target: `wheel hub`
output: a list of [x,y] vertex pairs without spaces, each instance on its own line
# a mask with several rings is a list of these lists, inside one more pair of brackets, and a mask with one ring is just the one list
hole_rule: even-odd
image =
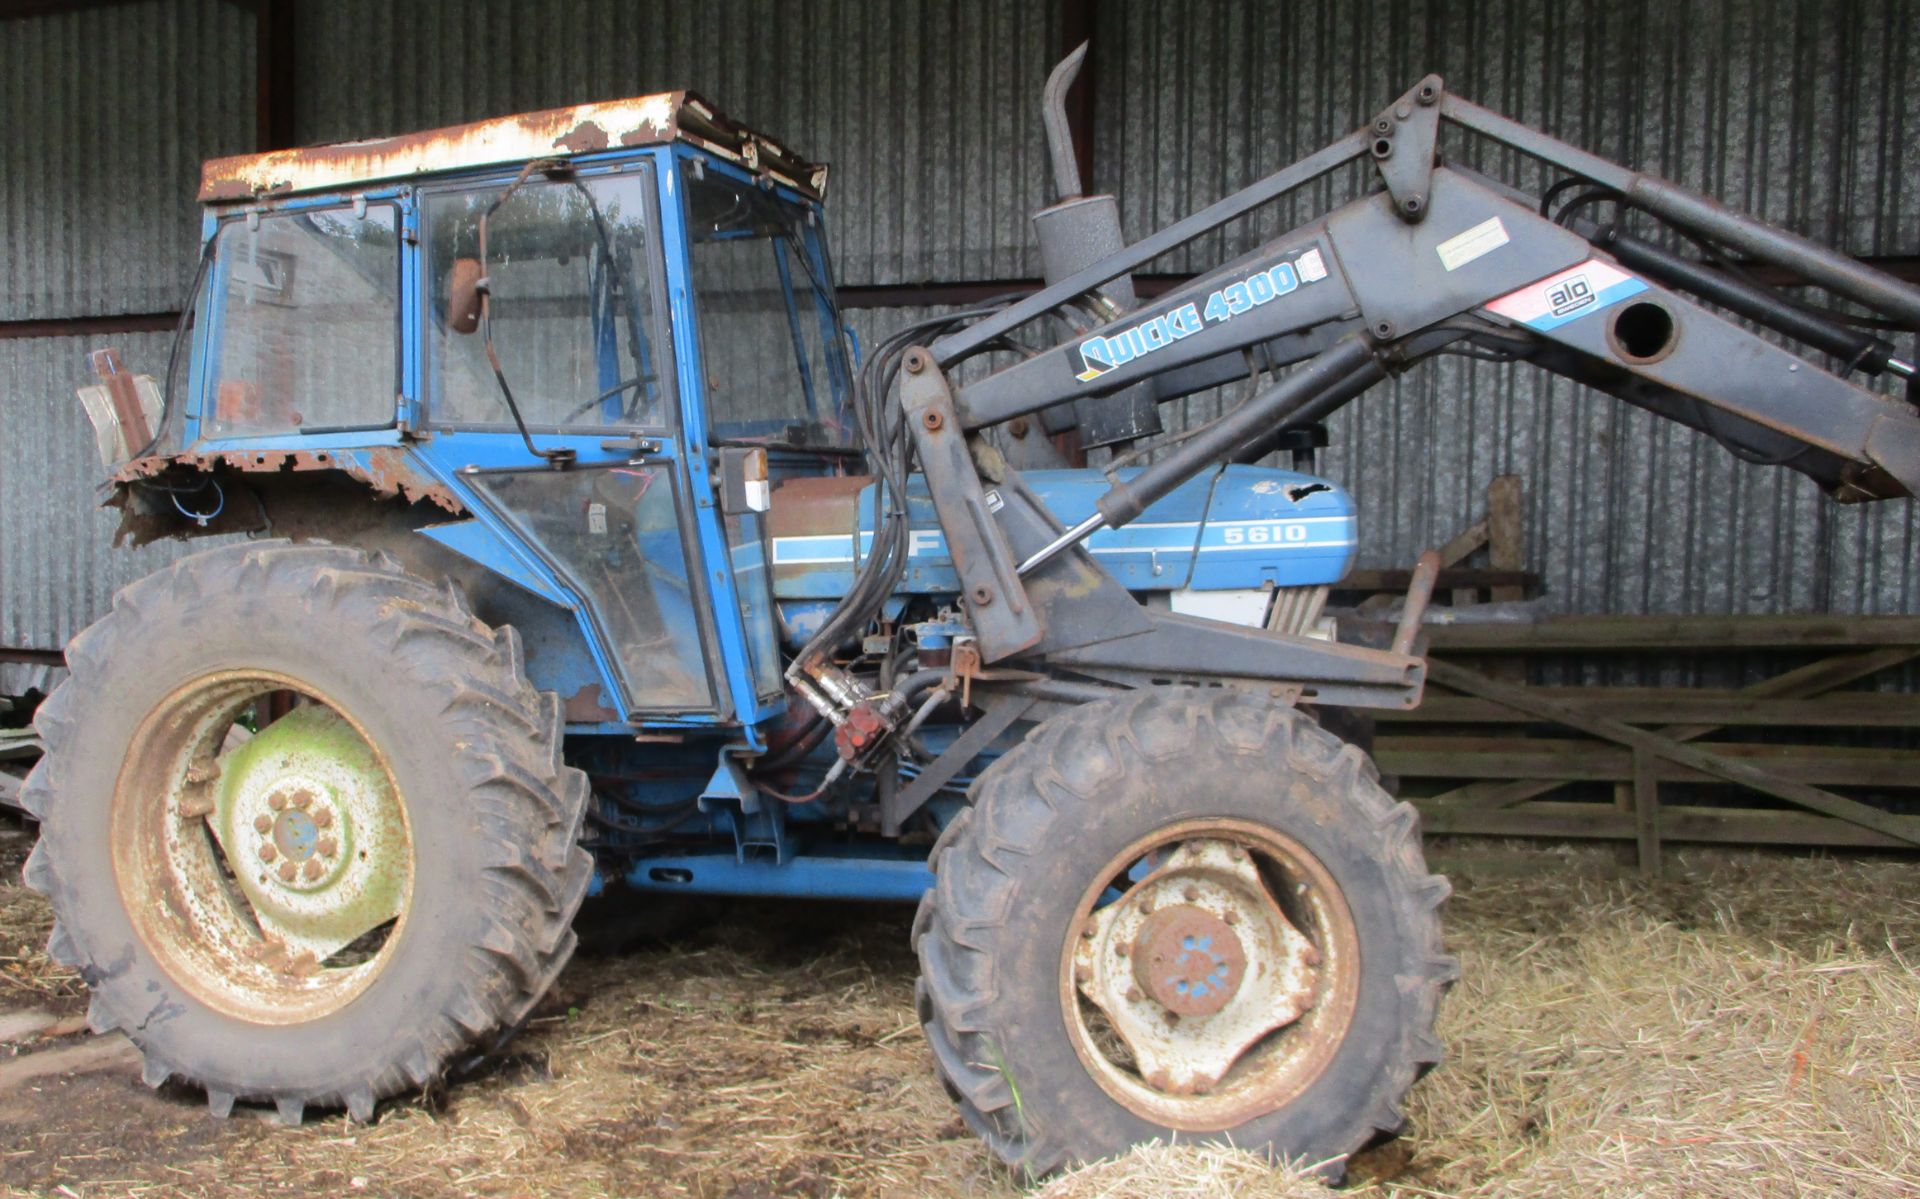
[[[342,808],[333,788],[315,780],[296,777],[278,783],[264,795],[264,811],[256,811],[250,824],[260,836],[255,854],[268,869],[266,884],[308,893],[335,882],[347,865],[340,848],[347,824],[336,812]],[[242,807],[257,809],[262,806],[257,787],[242,786]],[[244,818],[246,811],[235,813]]]
[[1135,979],[1153,1001],[1182,1017],[1209,1017],[1221,1011],[1238,991],[1246,969],[1246,956],[1239,939],[1224,919],[1196,905],[1183,903],[1153,911],[1141,926],[1132,953]]
[[236,883],[249,902],[265,942],[257,950],[296,974],[310,970],[354,939],[398,914],[405,885],[406,835],[387,774],[363,739],[342,716],[322,706],[298,707],[223,757],[211,826]]
[[1151,1088],[1172,1095],[1210,1094],[1242,1056],[1270,1033],[1299,1019],[1312,1005],[1318,983],[1320,954],[1279,908],[1246,848],[1224,839],[1201,838],[1178,844],[1127,894],[1088,915],[1074,952],[1073,978],[1080,992],[1103,1012],[1132,1055],[1139,1075]]

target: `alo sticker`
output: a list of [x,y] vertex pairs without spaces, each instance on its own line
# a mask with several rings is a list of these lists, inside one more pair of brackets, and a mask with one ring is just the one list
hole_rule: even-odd
[[1565,270],[1498,298],[1485,305],[1486,310],[1540,332],[1545,332],[1646,290],[1646,284],[1638,278],[1602,260],[1590,259],[1578,266]]
[[1088,337],[1073,347],[1077,363],[1076,380],[1083,382],[1093,381],[1114,369],[1290,293],[1303,285],[1324,279],[1329,272],[1317,247],[1293,260],[1247,275],[1212,292],[1204,301],[1189,302],[1119,332]]

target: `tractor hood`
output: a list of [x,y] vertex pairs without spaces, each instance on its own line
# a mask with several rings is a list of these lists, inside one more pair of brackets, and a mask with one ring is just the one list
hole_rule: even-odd
[[[1280,469],[1231,465],[1195,477],[1150,507],[1142,517],[1125,527],[1095,531],[1085,545],[1118,580],[1131,591],[1217,591],[1330,585],[1346,574],[1358,540],[1353,505],[1347,493],[1325,479]],[[848,591],[863,556],[869,551],[874,529],[875,487],[865,478],[789,480],[774,492],[769,524],[773,591],[780,600],[836,599]],[[910,555],[900,592],[953,595],[960,584],[921,475],[909,482]],[[1110,482],[1099,470],[1035,470],[1022,476],[1062,525],[1069,527],[1091,514]]]

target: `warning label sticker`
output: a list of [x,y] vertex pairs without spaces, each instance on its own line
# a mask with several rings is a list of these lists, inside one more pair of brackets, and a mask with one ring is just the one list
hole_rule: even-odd
[[1444,268],[1451,272],[1509,243],[1508,233],[1498,216],[1494,216],[1439,244],[1436,249]]

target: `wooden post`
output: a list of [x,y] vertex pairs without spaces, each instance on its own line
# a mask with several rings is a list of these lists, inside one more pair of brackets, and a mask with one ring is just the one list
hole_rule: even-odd
[[1658,787],[1653,771],[1654,757],[1646,748],[1636,747],[1633,754],[1632,802],[1634,811],[1639,872],[1643,878],[1659,878],[1662,872]]
[[[1519,475],[1502,475],[1493,479],[1488,488],[1488,510],[1487,521],[1489,564],[1492,569],[1518,571],[1524,569],[1524,554],[1522,512],[1522,481]],[[1524,600],[1524,590],[1517,586],[1504,585],[1490,588],[1491,602],[1510,602]]]
[[[1496,476],[1489,485],[1487,520],[1489,561],[1490,569],[1520,571],[1524,564],[1522,517],[1522,482],[1519,475]],[[1517,656],[1492,665],[1488,671],[1491,676],[1508,682],[1523,683],[1527,681],[1527,666],[1524,657]],[[1489,601],[1495,603],[1520,601],[1526,599],[1523,587],[1515,585],[1497,585],[1489,588]]]
[[[1631,819],[1635,806],[1634,788],[1631,782],[1614,783],[1614,807]],[[1637,867],[1640,863],[1640,855],[1637,845],[1619,841],[1615,846],[1615,861],[1618,866],[1624,867],[1633,866]]]

